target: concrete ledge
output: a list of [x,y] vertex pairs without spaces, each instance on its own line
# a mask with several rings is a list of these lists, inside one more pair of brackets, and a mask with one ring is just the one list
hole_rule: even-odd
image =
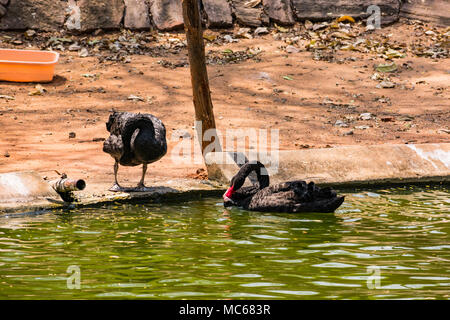
[[14,172],[12,173],[8,173],[0,174],[0,203],[18,203],[32,201],[45,200],[49,199],[54,200],[60,200],[59,196],[41,176],[35,172]]
[[[319,184],[346,185],[367,185],[397,183],[431,182],[450,181],[450,143],[445,144],[391,145],[353,146],[322,149],[297,150],[293,151],[280,151],[278,168],[268,167],[271,183],[300,179],[301,180],[312,180]],[[227,184],[240,168],[234,161],[231,153],[212,153],[207,156],[209,178]],[[261,159],[256,156],[262,163],[267,164],[269,159]]]
[[[441,182],[450,182],[450,143],[444,144],[394,145],[354,146],[332,148],[288,151],[280,151],[278,155],[278,167],[267,167],[273,183],[298,179],[312,181],[324,185],[330,184],[335,186],[374,185],[400,183]],[[206,156],[211,181],[205,181],[189,179],[177,179],[151,182],[152,187],[148,192],[130,193],[117,193],[107,192],[104,184],[95,185],[88,182],[85,191],[75,192],[79,202],[64,203],[57,194],[38,174],[32,172],[0,174],[0,214],[10,213],[31,212],[56,209],[103,205],[108,203],[142,201],[177,201],[208,196],[219,196],[239,169],[234,159],[233,153],[223,152],[221,153],[211,153]],[[270,158],[261,159],[261,163],[270,164]]]
[[[59,196],[37,173],[26,173],[27,181],[31,180],[29,174],[32,174],[33,183],[38,182],[39,188],[32,187],[34,186],[28,183],[24,184],[17,180],[13,181],[7,185],[3,184],[4,188],[2,190],[2,176],[12,176],[23,175],[23,173],[8,173],[0,175],[0,214],[35,212],[47,210],[55,210],[67,208],[88,207],[93,207],[108,204],[116,203],[139,202],[145,201],[148,202],[188,200],[205,196],[219,196],[223,191],[223,186],[214,182],[189,179],[177,179],[162,181],[153,181],[152,185],[147,192],[140,192],[128,193],[126,192],[118,193],[106,191],[109,185],[91,183],[88,181],[86,190],[73,193],[78,201],[71,203],[65,203]],[[26,193],[21,189],[27,189]]]

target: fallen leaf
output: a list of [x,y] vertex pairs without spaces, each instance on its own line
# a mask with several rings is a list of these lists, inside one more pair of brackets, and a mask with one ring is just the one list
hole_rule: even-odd
[[32,96],[41,95],[48,90],[46,90],[46,89],[39,84],[35,86],[35,90],[32,91],[27,95]]
[[406,55],[396,50],[392,49],[388,49],[385,53],[385,54],[389,59],[398,58],[404,58]]
[[333,32],[330,36],[341,39],[351,39],[351,38],[347,33],[336,31],[338,32]]
[[244,3],[244,7],[249,8],[253,8],[257,6],[261,3],[262,0],[251,0],[249,1],[248,1]]
[[80,76],[87,78],[93,78],[97,76],[96,74],[92,74],[86,73],[87,74],[83,74]]
[[394,62],[390,64],[379,64],[376,68],[377,71],[386,73],[387,72],[394,72],[398,70],[397,66]]
[[203,34],[203,38],[211,42],[215,40],[217,37],[216,35],[212,34]]
[[329,24],[327,22],[322,22],[324,23],[318,23],[313,25],[312,29],[314,30],[312,31],[316,31],[326,28]]
[[284,33],[290,32],[289,31],[289,29],[283,27],[276,24],[275,25],[275,26],[279,32]]
[[307,20],[305,22],[305,28],[309,30],[311,30],[313,27],[313,23],[311,21]]
[[337,19],[337,22],[342,22],[346,21],[351,23],[355,23],[355,21],[353,17],[346,15],[344,15]]
[[129,100],[138,101],[145,101],[145,99],[139,96],[133,95],[129,95],[127,99]]

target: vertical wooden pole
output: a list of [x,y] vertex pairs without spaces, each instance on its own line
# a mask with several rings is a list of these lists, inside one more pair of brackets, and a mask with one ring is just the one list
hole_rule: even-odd
[[[201,133],[211,129],[215,131],[216,127],[215,122],[206,65],[205,50],[199,5],[199,0],[182,0],[183,15],[184,21],[184,26],[187,40],[193,93],[193,101],[195,109],[195,117],[196,121],[201,121],[202,125],[202,130],[198,130],[197,134],[202,150],[203,157],[205,149],[211,142],[204,140]],[[214,142],[219,146],[218,139]],[[217,134],[214,138],[217,139]],[[221,151],[216,149],[215,151]]]

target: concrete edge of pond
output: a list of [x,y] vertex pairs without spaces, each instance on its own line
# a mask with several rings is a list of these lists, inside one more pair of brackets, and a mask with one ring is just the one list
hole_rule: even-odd
[[[345,146],[333,148],[280,151],[273,153],[260,154],[256,153],[248,155],[249,160],[258,160],[265,164],[270,176],[271,184],[291,180],[301,180],[314,181],[318,184],[324,185],[347,186],[367,186],[405,183],[450,182],[450,143],[441,143],[439,144],[421,144],[350,146]],[[206,155],[209,179],[227,184],[239,169],[238,162],[246,158],[242,153],[219,152]]]
[[[192,199],[198,199],[202,197],[213,196],[218,196],[223,192],[224,186],[213,182],[188,179],[180,179],[178,180],[171,180],[169,184],[165,185],[161,183],[154,187],[148,187],[149,190],[144,192],[119,192],[99,191],[103,185],[98,185],[93,188],[74,193],[76,202],[68,203],[54,197],[43,196],[36,193],[30,196],[28,201],[23,200],[15,202],[9,201],[4,202],[0,201],[0,215],[18,213],[27,213],[65,209],[71,209],[81,207],[94,207],[116,203],[150,202],[173,201],[182,201]],[[172,187],[175,183],[176,187]],[[41,178],[44,183],[46,182]]]
[[[333,185],[339,188],[354,187],[370,187],[395,184],[424,183],[450,183],[450,143],[442,144],[354,146],[320,149],[310,149],[294,151],[279,151],[276,158],[278,166],[271,166],[273,159],[259,155],[255,157],[267,165],[271,179],[271,183],[297,179],[314,181],[320,185]],[[147,192],[123,193],[116,193],[105,191],[107,187],[103,183],[93,186],[88,184],[88,188],[75,194],[78,201],[69,204],[64,202],[49,191],[47,187],[43,188],[43,194],[36,193],[32,198],[12,201],[3,195],[3,201],[0,194],[0,214],[35,212],[68,208],[91,207],[115,203],[142,202],[181,201],[210,196],[219,196],[227,187],[232,176],[238,171],[239,167],[236,163],[236,154],[224,152],[207,154],[206,159],[210,181],[205,181],[190,179],[175,179],[156,183]],[[35,173],[31,173],[26,177],[32,177],[45,184],[46,182]]]

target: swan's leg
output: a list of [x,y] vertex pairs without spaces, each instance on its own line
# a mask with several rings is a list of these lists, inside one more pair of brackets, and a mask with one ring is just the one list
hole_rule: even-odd
[[145,175],[147,170],[147,164],[145,163],[144,162],[143,167],[142,176],[140,182],[138,184],[137,188],[143,190],[147,189],[146,188],[144,184]]
[[125,190],[119,185],[117,177],[118,170],[119,164],[117,160],[116,159],[114,166],[114,175],[115,181],[114,185],[108,190],[110,191],[117,192]]

